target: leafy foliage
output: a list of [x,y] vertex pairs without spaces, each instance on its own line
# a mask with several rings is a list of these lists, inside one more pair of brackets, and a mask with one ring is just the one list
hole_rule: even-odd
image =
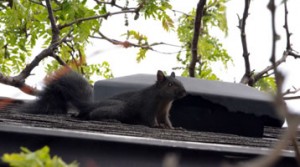
[[[226,36],[228,30],[227,26],[226,13],[226,5],[225,7],[226,0],[217,1],[215,0],[210,0],[206,5],[205,11],[203,16],[201,33],[199,38],[198,47],[199,58],[201,59],[201,63],[196,65],[196,77],[214,80],[220,79],[214,74],[211,63],[221,61],[225,69],[228,63],[232,61],[226,50],[222,46],[222,45],[217,38],[212,36],[210,30],[213,28],[217,28],[223,32]],[[188,66],[191,59],[191,42],[193,38],[193,27],[195,15],[195,8],[188,15],[184,15],[179,19],[180,23],[177,32],[178,37],[183,44],[185,52],[185,54],[180,53],[177,55],[177,59],[184,66],[184,70],[183,75],[188,77]]]
[[138,45],[141,46],[137,55],[137,59],[136,57],[137,62],[139,62],[145,58],[146,56],[146,54],[149,49],[148,44],[148,40],[147,36],[140,34],[140,33],[133,30],[128,30],[126,34],[123,34],[127,36],[127,40],[131,39],[136,40]]
[[21,147],[21,152],[19,153],[5,154],[2,156],[2,161],[9,164],[12,167],[42,167],[40,166],[47,167],[78,167],[78,163],[74,162],[70,164],[66,164],[60,157],[56,156],[51,157],[50,155],[50,151],[49,147],[46,146],[34,152],[32,152],[26,148],[25,147]]
[[[148,18],[160,20],[163,28],[168,31],[173,29],[174,25],[173,21],[166,11],[173,8],[168,0],[136,0],[132,2],[127,0],[118,1],[115,3],[125,4],[125,6],[118,5],[107,3],[103,1],[69,0],[64,0],[60,1],[50,1],[59,31],[59,35],[60,39],[69,35],[72,39],[67,42],[65,42],[58,46],[56,53],[63,61],[70,65],[70,62],[77,61],[76,66],[71,66],[84,74],[89,78],[92,74],[103,75],[107,78],[112,77],[112,73],[107,62],[100,64],[87,65],[85,51],[87,45],[90,41],[90,36],[97,34],[101,26],[103,19],[108,19],[104,15],[109,14],[110,10],[115,11],[115,9],[119,10],[120,14],[124,14],[126,20],[127,16],[126,10],[136,9],[136,16],[143,15],[147,20]],[[5,75],[17,74],[33,59],[32,55],[32,51],[39,43],[43,43],[43,47],[46,48],[52,43],[52,33],[47,7],[45,1],[35,1],[21,0],[19,1],[13,1],[11,7],[8,3],[1,5],[0,16],[0,26],[2,27],[0,33],[0,66],[1,72]],[[149,48],[145,47],[148,45],[147,37],[138,33],[134,30],[131,30],[127,32],[128,39],[135,40],[141,46],[137,58],[138,63],[144,59]],[[51,72],[59,68],[58,61],[46,61],[46,71]],[[134,4],[136,7],[130,7],[129,4]],[[99,71],[102,68],[103,72]],[[96,70],[99,66],[100,69]]]
[[172,9],[172,7],[168,0],[158,0],[160,1],[154,0],[139,0],[139,4],[143,4],[142,12],[143,10],[145,17],[145,19],[152,17],[152,18],[160,20],[162,23],[162,27],[166,30],[168,31],[174,28],[174,23],[170,16],[168,15],[166,11],[169,9]]
[[264,77],[260,79],[255,83],[254,87],[255,87],[259,90],[269,93],[273,93],[275,92],[277,88],[275,80],[275,78],[273,77],[268,76],[270,77]]
[[[82,74],[89,79],[95,74],[108,78],[114,77],[108,62],[102,62],[98,64],[87,64],[86,46],[91,42],[91,36],[96,37],[100,32],[102,24],[105,24],[105,19],[109,19],[111,13],[124,15],[125,25],[129,25],[127,13],[134,13],[134,19],[139,19],[140,14],[146,19],[154,19],[160,21],[163,29],[167,31],[171,31],[176,30],[179,39],[182,44],[182,51],[178,53],[177,59],[182,65],[183,73],[181,74],[188,77],[188,68],[191,61],[191,42],[193,38],[193,27],[195,15],[195,8],[189,13],[182,16],[179,20],[179,26],[176,28],[172,19],[168,13],[172,10],[172,6],[169,0],[137,0],[131,1],[127,0],[111,1],[97,0],[99,1],[75,0],[66,0],[56,1],[50,0],[56,25],[59,31],[59,38],[69,37],[59,45],[54,53],[64,62]],[[20,0],[18,1],[3,1],[0,5],[0,66],[1,74],[8,75],[13,75],[18,73],[34,59],[36,55],[32,55],[32,51],[41,45],[45,48],[50,46],[53,39],[49,15],[45,1],[36,1]],[[196,77],[214,80],[219,80],[218,76],[214,72],[213,64],[217,62],[222,65],[226,70],[228,63],[233,61],[218,39],[212,35],[214,30],[218,30],[227,36],[228,30],[226,16],[226,5],[227,0],[207,0],[202,21],[202,27],[198,45],[198,62],[195,68],[196,72]],[[145,58],[149,50],[154,50],[148,40],[148,37],[133,29],[123,33],[127,38],[128,41],[122,42],[115,40],[105,39],[112,43],[124,46],[125,48],[133,46],[139,48],[136,59],[138,63]],[[45,59],[44,63],[46,72],[51,72],[59,68],[61,62],[56,59],[52,61]],[[272,78],[265,78],[256,84],[259,89],[267,88],[267,84],[272,87]]]
[[[1,63],[0,66],[3,73],[8,75],[12,72],[18,72],[24,67],[25,63],[25,57],[30,55],[33,47],[36,43],[37,39],[37,36],[42,36],[45,32],[45,25],[37,20],[34,15],[42,16],[45,13],[40,12],[41,8],[40,6],[32,4],[28,1],[16,1],[12,8],[8,8],[0,11],[0,25],[6,27],[0,33],[1,38],[0,39],[0,59]],[[34,6],[33,10],[29,7],[32,5]]]

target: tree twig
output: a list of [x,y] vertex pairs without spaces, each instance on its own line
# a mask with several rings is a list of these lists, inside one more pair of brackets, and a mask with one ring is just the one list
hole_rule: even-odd
[[40,5],[44,7],[47,7],[40,1],[30,0],[30,2],[36,4]]
[[64,38],[52,44],[47,48],[43,50],[36,56],[35,57],[31,63],[27,65],[26,66],[20,73],[19,75],[13,77],[14,80],[24,81],[30,74],[33,69],[46,57],[52,54],[53,52],[57,47],[59,45],[66,40],[67,36],[64,37]]
[[40,92],[37,89],[30,86],[25,83],[25,80],[20,80],[13,78],[15,77],[10,77],[4,76],[1,72],[0,74],[0,83],[2,83],[8,85],[13,86],[20,89],[23,92],[30,95],[36,95]]
[[286,42],[287,42],[286,45],[286,50],[290,50],[292,49],[291,46],[290,39],[291,33],[289,32],[288,21],[288,14],[287,5],[286,1],[284,1],[284,5],[285,15],[284,14],[285,18],[284,16],[285,20],[283,28],[284,27],[286,31],[286,39],[287,37]]
[[109,18],[107,17],[120,14],[131,13],[135,13],[136,11],[137,10],[128,9],[126,10],[116,12],[108,13],[102,15],[98,15],[84,18],[82,18],[72,21],[72,22],[61,25],[58,25],[58,27],[60,30],[64,28],[69,27],[75,24],[82,23],[80,22],[86,21],[102,18]]
[[46,0],[46,4],[48,13],[48,17],[50,21],[52,34],[52,39],[51,44],[55,43],[56,42],[59,40],[59,33],[60,33],[58,28],[56,24],[56,20],[54,16],[50,0]]
[[299,100],[300,98],[300,96],[290,96],[286,97],[283,97],[284,100]]
[[[287,0],[284,0],[286,1],[282,1],[284,2],[285,18],[285,22],[284,27],[286,31],[287,44],[286,45],[286,50],[290,56],[291,55],[295,57],[295,58],[299,58],[300,56],[296,55],[293,51],[292,47],[291,46],[290,38],[291,34],[289,31],[288,20],[288,13],[287,4]],[[299,167],[300,165],[300,153],[297,142],[296,143],[296,138],[295,133],[292,137],[292,144],[294,148],[296,157],[295,157],[298,164]],[[300,89],[295,89],[294,93],[298,92]],[[286,94],[282,94],[283,97]],[[290,90],[289,93],[291,92]]]
[[275,69],[273,68],[277,67],[284,62],[285,62],[288,56],[287,52],[284,52],[281,58],[279,59],[275,62],[275,66],[273,64],[269,66],[268,66],[264,69],[257,73],[253,75],[250,79],[253,84],[257,82],[260,79],[264,77],[264,75],[268,73],[270,71]]
[[[288,18],[287,16],[288,14],[286,1],[284,1],[285,9],[285,20],[284,27],[286,31],[286,39],[287,37],[286,49],[283,54],[281,58],[277,60],[276,60],[274,64],[272,62],[272,65],[267,67],[258,73],[256,74],[251,78],[249,79],[253,79],[253,83],[257,82],[258,80],[262,78],[262,76],[272,70],[274,70],[274,67],[276,66],[277,67],[284,62],[285,62],[288,56],[291,56],[295,58],[300,58],[300,55],[296,53],[295,52],[292,48],[291,45],[290,38],[291,34],[289,31],[288,22]],[[275,39],[277,38],[278,40],[278,34],[277,36],[276,34]],[[291,100],[290,98],[286,98],[284,99]],[[273,65],[275,64],[275,66]]]
[[[271,17],[272,33],[272,48],[270,60],[271,63],[274,68],[274,70],[276,82],[278,82],[279,79],[277,74],[278,74],[277,70],[276,66],[277,68],[276,61],[276,43],[279,37],[277,33],[276,34],[275,21],[275,16],[276,8],[274,0],[270,0],[268,4],[268,9],[269,9],[271,13]],[[276,92],[278,93],[278,95],[281,95],[281,90]]]
[[135,8],[130,8],[119,6],[121,5],[116,4],[116,1],[115,0],[111,0],[110,2],[101,1],[97,0],[94,0],[96,3],[100,5],[105,4],[113,6],[122,10],[129,9],[133,9]]
[[204,7],[206,3],[206,0],[199,0],[198,4],[197,5],[196,14],[194,22],[194,31],[192,43],[191,48],[192,55],[192,59],[189,66],[189,76],[191,77],[195,77],[195,71],[196,63],[199,62],[201,66],[201,56],[198,56],[198,45],[199,37],[201,33],[201,25],[202,19],[204,12]]
[[247,44],[246,34],[245,29],[246,25],[246,21],[249,14],[248,12],[250,4],[250,0],[245,0],[244,10],[242,19],[239,18],[239,26],[238,26],[241,32],[240,37],[241,35],[241,39],[243,51],[243,55],[245,66],[245,71],[244,75],[241,80],[240,82],[245,84],[249,84],[249,85],[253,86],[253,83],[249,83],[251,75],[251,71],[249,58],[249,54]]
[[299,92],[300,90],[300,88],[297,88],[293,87],[293,90],[289,89],[282,93],[283,96],[290,95],[291,94],[295,94]]
[[119,45],[124,47],[126,48],[131,47],[135,47],[149,50],[160,53],[165,54],[174,54],[180,52],[165,52],[159,51],[154,49],[153,46],[164,45],[175,47],[182,47],[177,45],[171,44],[170,44],[163,42],[157,42],[150,44],[139,44],[133,43],[129,41],[121,41],[114,39],[112,39],[103,34],[102,32],[98,31],[98,33],[100,36],[101,37],[94,36],[90,36],[91,38],[102,39],[107,41],[115,45]]

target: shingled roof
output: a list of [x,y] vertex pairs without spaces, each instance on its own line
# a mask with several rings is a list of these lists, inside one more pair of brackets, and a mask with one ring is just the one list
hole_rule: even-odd
[[[264,136],[261,138],[246,137],[230,134],[190,131],[178,128],[173,130],[168,129],[152,128],[139,125],[129,125],[116,122],[88,121],[84,121],[65,116],[34,115],[5,112],[0,112],[0,142],[2,146],[0,150],[1,154],[11,151],[16,152],[20,146],[25,146],[31,148],[36,148],[43,145],[52,145],[54,153],[62,155],[68,159],[77,159],[84,164],[85,160],[75,155],[79,154],[79,152],[85,152],[92,148],[86,143],[86,147],[79,144],[83,142],[92,143],[116,143],[114,144],[109,144],[110,148],[112,152],[117,151],[120,147],[128,149],[128,155],[135,150],[130,147],[134,147],[152,148],[148,151],[153,152],[153,156],[163,148],[168,150],[164,152],[176,152],[180,154],[183,152],[190,151],[196,155],[203,153],[210,155],[211,158],[217,155],[223,157],[222,161],[226,159],[229,161],[237,161],[245,159],[250,159],[256,156],[261,155],[268,154],[273,145],[278,139],[284,128],[265,127]],[[282,152],[282,163],[295,165],[294,156],[294,152],[291,146]],[[71,146],[74,147],[81,146],[72,153],[66,145],[71,143],[78,143]],[[90,155],[92,159],[98,156],[98,152],[94,157]],[[231,160],[230,156],[236,157]],[[115,161],[111,164],[118,164]],[[99,148],[99,153],[103,151]],[[220,163],[221,159],[218,159],[218,163]],[[211,164],[217,163],[212,161]]]

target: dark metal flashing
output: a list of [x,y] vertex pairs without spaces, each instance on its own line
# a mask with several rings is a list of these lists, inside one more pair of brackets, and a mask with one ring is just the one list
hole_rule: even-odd
[[[101,141],[105,141],[122,143],[137,144],[154,146],[158,146],[178,148],[197,150],[204,151],[212,151],[216,152],[229,153],[251,155],[268,155],[272,149],[268,148],[260,148],[244,146],[211,143],[191,142],[185,141],[167,140],[161,139],[140,137],[119,135],[100,133],[72,130],[53,128],[44,128],[27,126],[7,125],[3,125],[1,124],[0,128],[0,132],[19,133],[24,134],[41,135],[59,137],[75,138],[80,139],[85,139]],[[282,157],[294,157],[295,155],[294,151],[290,150],[282,150]]]

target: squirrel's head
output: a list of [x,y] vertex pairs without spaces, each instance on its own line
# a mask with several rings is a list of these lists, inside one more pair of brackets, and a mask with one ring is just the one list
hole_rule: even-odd
[[156,87],[158,88],[160,92],[160,96],[170,99],[176,99],[184,97],[187,94],[185,89],[181,82],[175,78],[175,74],[173,71],[170,76],[165,76],[163,72],[159,70],[158,69],[157,76]]

